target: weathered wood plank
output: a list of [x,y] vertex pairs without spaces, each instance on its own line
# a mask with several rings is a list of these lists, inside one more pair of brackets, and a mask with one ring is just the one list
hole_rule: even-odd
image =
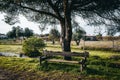
[[78,56],[85,57],[89,57],[89,52],[80,52],[82,53],[74,52],[58,52],[48,51],[44,50],[46,51],[43,51],[43,55],[54,56],[55,55],[68,56]]
[[[83,70],[86,66],[86,64],[85,64],[87,61],[87,57],[89,57],[89,52],[80,52],[82,53],[78,52],[56,52],[44,50],[43,53],[44,56],[42,57],[40,57],[40,65],[41,63],[41,62],[45,60],[49,62],[53,62],[62,63],[67,63],[80,64],[80,71],[84,71]],[[68,60],[60,59],[49,59],[53,57],[52,56],[67,56],[76,57],[74,56],[79,57],[83,58],[81,60],[81,61]]]
[[71,61],[60,59],[47,59],[47,61],[52,62],[58,62],[65,63],[69,63],[78,64],[80,62],[76,61]]

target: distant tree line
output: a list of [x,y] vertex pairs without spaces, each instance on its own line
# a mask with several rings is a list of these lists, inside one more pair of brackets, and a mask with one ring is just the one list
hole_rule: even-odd
[[26,28],[24,29],[19,26],[16,27],[12,27],[12,30],[8,32],[7,33],[8,38],[17,38],[24,37],[29,38],[27,37],[33,36],[34,33],[32,32],[34,31],[28,28]]

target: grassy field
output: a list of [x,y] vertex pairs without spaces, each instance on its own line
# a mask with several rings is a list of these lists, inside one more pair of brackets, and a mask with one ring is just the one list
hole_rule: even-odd
[[[39,64],[39,60],[36,58],[24,58],[6,57],[0,57],[0,71],[3,70],[13,76],[12,77],[12,78],[16,78],[16,80],[22,80],[20,79],[31,80],[66,80],[78,80],[79,76],[80,77],[84,80],[119,80],[120,78],[120,54],[119,52],[105,51],[88,50],[86,51],[90,52],[90,56],[88,60],[87,67],[83,72],[79,72],[79,68],[80,66],[76,64],[77,65],[72,64],[56,63],[49,63],[46,68],[46,66],[45,61],[43,64],[45,65],[41,66]],[[0,45],[0,52],[11,52],[20,53],[22,50],[22,46],[20,45]],[[53,44],[49,43],[46,48],[48,50],[57,51],[61,51],[61,49],[60,45],[56,44],[57,45],[51,45]],[[72,45],[72,51],[76,52],[80,52],[82,51],[79,46]],[[109,58],[113,56],[116,56],[112,58]]]
[[0,45],[0,52],[11,52],[18,53],[22,52],[22,46],[20,45]]
[[[59,70],[51,70],[49,71],[41,70],[41,68],[40,68],[38,59],[24,58],[15,58],[11,57],[13,58],[9,57],[0,57],[0,69],[4,69],[2,70],[7,71],[7,74],[4,76],[7,76],[12,75],[13,79],[4,79],[7,80],[23,80],[21,79],[26,80],[66,80],[66,78],[70,80],[70,78],[74,79],[74,80],[77,78],[73,78],[76,76],[76,74],[72,74],[69,72],[67,72]],[[9,75],[7,75],[8,73],[9,71]],[[73,75],[74,77],[72,77]]]
[[60,63],[49,63],[47,66],[47,68],[44,64],[41,68],[41,66],[39,66],[39,61],[38,59],[28,58],[22,58],[6,57],[0,57],[0,69],[2,69],[8,72],[10,71],[11,72],[10,75],[14,75],[12,76],[18,80],[24,79],[27,80],[58,80],[78,80],[79,76],[80,77],[84,80],[119,80],[120,78],[120,69],[118,67],[112,66],[114,62],[120,62],[120,60],[116,60],[112,59],[112,60],[105,58],[107,59],[103,59],[99,57],[96,60],[96,57],[92,56],[94,57],[90,57],[88,61],[88,65],[86,69],[82,72],[79,72],[79,65],[68,64]]
[[10,44],[15,45],[19,45],[23,42],[21,40],[9,39],[2,39],[4,40],[0,39],[0,44],[3,45],[12,45]]
[[[22,51],[22,46],[20,45],[0,45],[0,52],[8,52],[21,53]],[[94,55],[104,57],[106,57],[104,58],[109,57],[113,55],[120,55],[119,52],[120,54],[120,52],[107,51],[93,50],[85,50],[89,52],[90,52],[90,56],[96,56]],[[61,46],[57,44],[56,45],[48,44],[47,45],[45,49],[55,51],[62,51]],[[80,52],[84,50],[81,50],[79,46],[72,45],[72,52]]]

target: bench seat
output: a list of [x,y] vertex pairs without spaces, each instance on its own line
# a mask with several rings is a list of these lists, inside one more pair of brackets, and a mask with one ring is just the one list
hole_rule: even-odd
[[[80,71],[81,71],[85,68],[86,68],[87,57],[89,57],[89,52],[85,52],[87,51],[83,52],[79,53],[80,52],[56,52],[44,50],[43,52],[43,56],[40,56],[39,61],[40,59],[40,66],[42,66],[42,61],[52,62],[61,63],[67,63],[76,64],[80,64]],[[54,56],[61,56],[65,57],[63,56],[75,57],[79,57],[82,59],[78,61],[79,60],[74,61],[76,60],[70,60],[58,59],[54,59]]]
[[68,63],[79,64],[79,61],[72,61],[60,59],[47,59],[47,61],[52,62],[64,63]]

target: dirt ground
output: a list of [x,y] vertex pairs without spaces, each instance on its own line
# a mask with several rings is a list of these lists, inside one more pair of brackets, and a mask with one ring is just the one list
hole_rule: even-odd
[[[39,76],[39,75],[36,75],[35,73],[28,73],[28,72],[15,72],[11,70],[7,70],[2,68],[0,68],[0,80],[34,80],[35,79],[35,80],[45,80],[45,79],[42,79],[42,77]],[[46,79],[47,80],[47,79]]]
[[19,72],[15,72],[11,70],[7,70],[2,68],[0,68],[0,80],[82,80],[77,77],[70,76],[69,74],[65,74],[55,77],[51,75],[52,76],[48,75],[50,76],[42,76],[35,73],[29,72],[31,73],[27,72],[24,72],[26,71],[22,72],[21,71]]
[[105,79],[92,78],[88,78],[84,79],[86,78],[81,78],[80,76],[78,77],[74,77],[73,79],[73,76],[68,75],[70,74],[64,74],[60,76],[56,77],[52,78],[54,77],[48,76],[50,77],[45,77],[44,75],[44,77],[37,74],[36,76],[36,73],[33,73],[29,72],[31,73],[27,72],[15,72],[11,70],[7,70],[2,68],[0,68],[0,80],[107,80]]
[[[0,80],[71,80],[67,78],[70,78],[68,76],[70,75],[64,74],[62,75],[57,77],[49,76],[41,76],[33,72],[24,72],[26,71],[20,72],[22,71],[18,72],[15,72],[11,70],[7,70],[2,68],[0,68]],[[77,78],[74,80],[79,80]]]
[[0,68],[0,80],[13,80],[13,76],[14,78],[15,76],[11,74],[11,72],[4,69]]

